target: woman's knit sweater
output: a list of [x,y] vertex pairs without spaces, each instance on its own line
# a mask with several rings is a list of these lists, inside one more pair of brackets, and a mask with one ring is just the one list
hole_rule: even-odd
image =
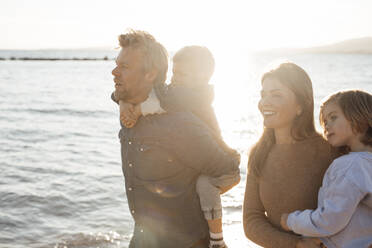
[[283,213],[289,213],[296,210],[313,209],[317,207],[317,194],[322,182],[323,175],[335,156],[329,144],[320,135],[294,144],[275,144],[272,148],[261,171],[261,176],[257,177],[252,173],[248,171],[243,211],[243,215],[244,229],[247,237],[254,242],[266,248],[294,248],[300,237],[292,232],[287,232],[282,229],[280,225],[280,218]]

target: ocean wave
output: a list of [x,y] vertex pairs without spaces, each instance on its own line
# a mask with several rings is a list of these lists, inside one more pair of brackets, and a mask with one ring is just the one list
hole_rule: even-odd
[[37,208],[40,212],[47,213],[54,215],[58,215],[62,212],[66,213],[66,215],[70,215],[73,213],[68,213],[72,210],[70,208],[76,204],[76,203],[65,196],[61,194],[55,195],[47,195],[43,196],[34,194],[24,194],[18,193],[14,192],[1,192],[0,194],[2,201],[2,207],[11,209],[18,208],[26,208],[30,207],[33,208]]
[[20,113],[22,112],[33,113],[51,115],[55,115],[60,116],[58,115],[65,116],[77,116],[82,117],[86,116],[93,117],[99,117],[112,116],[113,112],[109,111],[95,110],[78,110],[65,108],[57,109],[49,109],[29,108],[6,108],[8,109],[3,109],[4,112],[13,112]]
[[14,228],[21,227],[24,225],[24,222],[22,221],[18,218],[14,216],[8,214],[4,212],[1,212],[0,215],[0,224],[1,230],[14,230]]
[[72,57],[68,58],[54,57],[13,57],[13,56],[8,58],[2,57],[0,57],[0,60],[10,60],[15,61],[13,60],[30,61],[103,61],[114,60],[114,58],[109,58],[108,56],[100,57],[101,58],[95,57]]
[[93,234],[93,233],[86,234],[82,233],[63,235],[60,242],[54,244],[54,248],[78,248],[101,247],[122,247],[123,243],[128,244],[131,238],[127,235],[121,235],[115,231],[111,231],[107,233],[101,233],[101,232]]

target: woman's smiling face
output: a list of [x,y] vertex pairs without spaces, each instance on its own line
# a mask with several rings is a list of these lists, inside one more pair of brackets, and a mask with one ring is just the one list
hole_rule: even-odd
[[259,102],[258,107],[264,119],[264,126],[268,128],[273,128],[274,130],[281,129],[291,129],[293,121],[297,115],[301,114],[302,110],[300,106],[297,102],[295,94],[287,87],[283,84],[277,79],[273,77],[266,77],[262,83],[261,98]]

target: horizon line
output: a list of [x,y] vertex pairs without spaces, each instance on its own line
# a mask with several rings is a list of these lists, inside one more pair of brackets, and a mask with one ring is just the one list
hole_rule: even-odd
[[[1,48],[0,46],[0,51],[54,51],[58,50],[65,51],[80,51],[84,50],[91,51],[107,51],[111,50],[114,51],[121,48],[118,46],[105,46],[101,45],[101,46],[76,47],[68,47],[64,48],[62,47],[58,48],[54,47],[44,48]],[[285,46],[277,47],[259,48],[253,49],[255,48],[247,48],[247,50],[254,52],[260,52],[280,50],[303,49],[319,48],[324,47],[335,45],[342,43],[351,41],[356,40],[368,39],[372,39],[372,36],[361,36],[361,37],[339,40],[331,43],[327,43],[309,46]]]

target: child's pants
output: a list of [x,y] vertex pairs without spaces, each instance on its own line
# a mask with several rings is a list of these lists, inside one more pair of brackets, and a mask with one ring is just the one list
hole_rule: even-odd
[[232,175],[225,175],[218,177],[213,177],[202,175],[201,174],[197,180],[196,186],[196,190],[199,196],[200,200],[201,207],[204,213],[205,219],[207,220],[222,219],[222,209],[220,193],[220,187],[225,187],[237,183],[240,179],[240,175],[238,170],[237,173]]

